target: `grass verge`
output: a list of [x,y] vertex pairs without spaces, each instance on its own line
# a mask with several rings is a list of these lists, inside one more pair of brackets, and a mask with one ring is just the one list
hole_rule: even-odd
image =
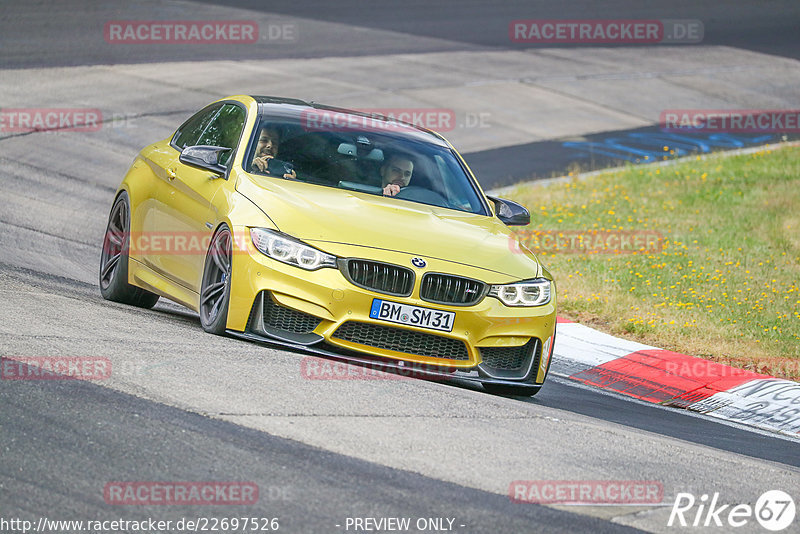
[[800,147],[787,147],[731,157],[723,154],[659,167],[645,165],[545,186],[525,185],[506,195],[530,208],[532,224],[517,231],[522,241],[537,254],[555,277],[559,293],[559,315],[629,339],[763,373],[796,380],[800,377]]

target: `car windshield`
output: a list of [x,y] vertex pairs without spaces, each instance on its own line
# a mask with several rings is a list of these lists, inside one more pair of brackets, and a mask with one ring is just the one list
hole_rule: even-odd
[[243,164],[247,172],[257,175],[277,176],[325,186],[379,195],[392,196],[398,199],[485,215],[486,209],[476,188],[450,147],[422,141],[420,135],[403,135],[403,131],[410,132],[410,127],[402,124],[374,120],[356,115],[338,114],[351,119],[357,118],[360,126],[372,120],[372,127],[354,127],[354,120],[344,125],[330,122],[313,122],[307,118],[260,117]]

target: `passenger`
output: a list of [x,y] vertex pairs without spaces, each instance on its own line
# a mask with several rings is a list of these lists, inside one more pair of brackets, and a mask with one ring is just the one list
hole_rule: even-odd
[[388,157],[379,170],[382,182],[383,192],[384,196],[394,196],[398,194],[402,188],[408,186],[413,172],[413,162],[406,156],[397,154]]
[[[263,126],[260,132],[255,154],[252,165],[262,172],[269,174],[268,166],[269,160],[276,157],[278,153],[280,141],[280,134],[277,128],[270,126]],[[291,172],[283,175],[284,178],[296,179],[296,173],[292,168]]]

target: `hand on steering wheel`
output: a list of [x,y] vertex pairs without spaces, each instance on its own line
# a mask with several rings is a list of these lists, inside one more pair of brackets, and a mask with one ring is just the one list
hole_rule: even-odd
[[383,189],[383,194],[386,196],[395,196],[399,194],[401,190],[401,185],[394,183],[386,185]]

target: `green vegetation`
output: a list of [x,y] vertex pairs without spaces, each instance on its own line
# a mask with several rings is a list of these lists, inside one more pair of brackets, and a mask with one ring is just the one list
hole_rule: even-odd
[[[800,379],[800,147],[790,147],[734,156],[717,155],[665,166],[636,166],[620,171],[543,186],[519,186],[509,197],[529,207],[533,222],[519,233],[555,276],[559,293],[559,315],[588,324],[605,331],[659,347],[778,376]],[[646,236],[637,250],[596,249],[593,237],[619,233]],[[573,239],[556,251],[550,242],[532,237],[541,231],[584,236],[585,245]],[[655,234],[663,237],[657,248],[642,246]]]

